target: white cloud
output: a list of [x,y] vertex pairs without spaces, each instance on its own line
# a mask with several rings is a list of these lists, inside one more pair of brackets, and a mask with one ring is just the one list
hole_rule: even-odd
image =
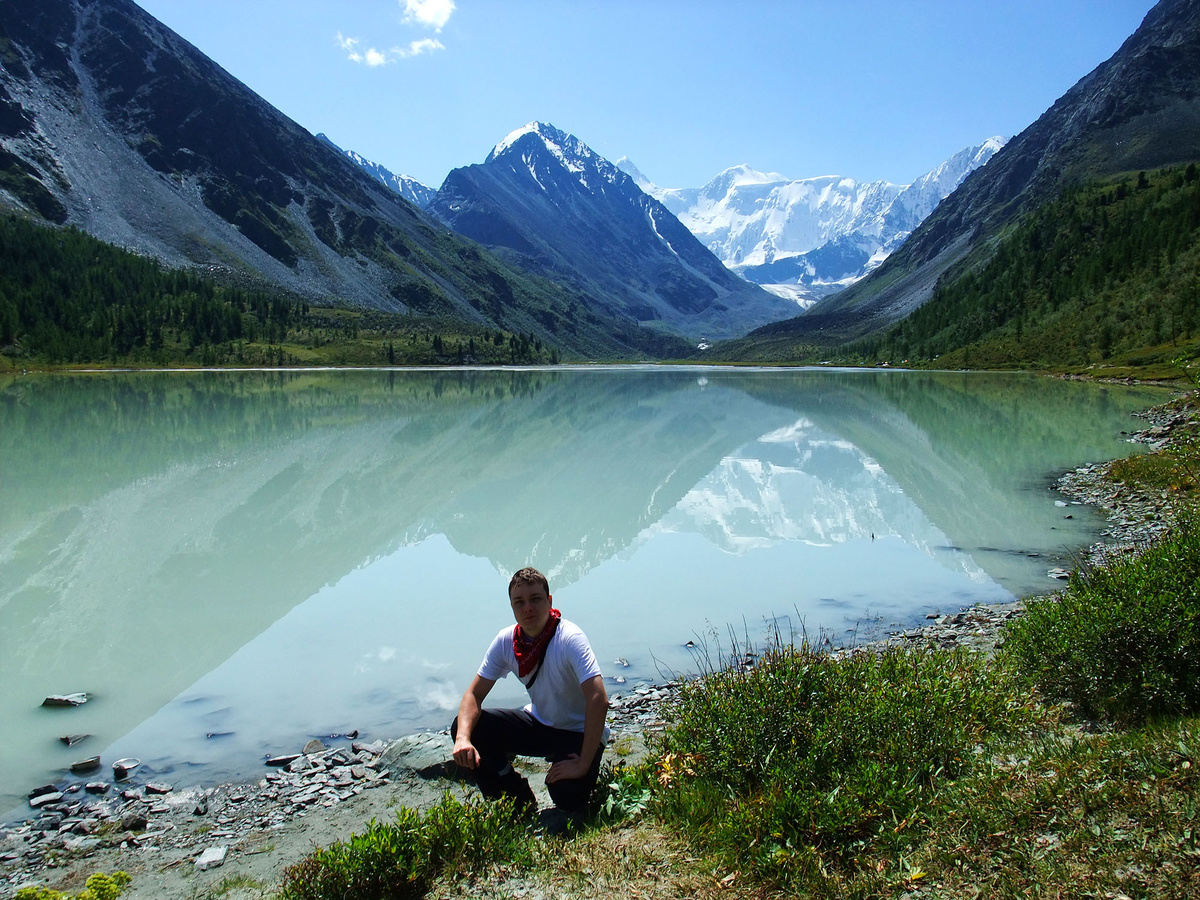
[[[337,45],[347,54],[347,58],[352,62],[374,68],[382,66],[400,59],[410,58],[446,49],[438,39],[426,38],[411,41],[407,46],[396,46],[387,51],[382,51],[372,47],[360,49],[361,41],[357,38],[346,37],[340,31],[336,36]],[[446,18],[453,9],[453,3],[444,0],[448,8],[445,14]],[[443,0],[425,0],[425,5],[430,5]]]
[[370,67],[375,67],[385,65],[389,60],[386,54],[371,47],[365,55],[365,63]]
[[418,24],[426,27],[430,27],[440,32],[445,25],[455,9],[455,3],[451,0],[400,0],[404,10],[404,15],[402,21],[406,24]]
[[355,48],[359,42],[358,39],[344,37],[339,31],[336,37],[337,44],[347,53],[349,60],[356,62],[364,62],[363,57]]
[[439,40],[427,38],[413,41],[406,48],[396,47],[392,52],[399,57],[403,58],[407,58],[444,49],[444,46]]

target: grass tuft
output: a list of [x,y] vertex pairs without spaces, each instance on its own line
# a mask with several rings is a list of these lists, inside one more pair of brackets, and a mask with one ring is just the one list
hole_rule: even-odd
[[998,671],[963,651],[941,651],[864,653],[837,659],[800,648],[775,647],[763,654],[753,668],[737,667],[712,674],[684,690],[671,716],[677,724],[666,736],[656,770],[655,811],[685,829],[700,845],[766,884],[781,888],[829,891],[861,872],[865,857],[896,855],[906,842],[906,831],[945,782],[970,769],[978,744],[1009,732],[1028,720],[1028,710],[1000,683]]
[[285,870],[280,897],[284,900],[397,900],[422,897],[437,877],[476,877],[497,863],[531,863],[533,850],[526,824],[515,815],[510,801],[461,803],[448,794],[435,806],[423,813],[401,807],[392,823],[371,822],[366,832],[318,850]]
[[1017,669],[1050,700],[1072,702],[1084,716],[1130,726],[1158,717],[1200,712],[1200,527],[1192,520],[1183,520],[1172,533],[1143,552],[1075,577],[1063,593],[1029,602],[1026,616],[1010,625],[1001,660]]

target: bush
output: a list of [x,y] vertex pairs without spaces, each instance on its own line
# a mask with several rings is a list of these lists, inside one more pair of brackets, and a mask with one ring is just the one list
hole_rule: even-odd
[[[132,879],[125,871],[117,871],[110,875],[100,872],[95,873],[87,878],[84,890],[75,896],[74,900],[113,900],[120,895]],[[14,900],[72,900],[68,894],[45,887],[23,887],[16,892]]]
[[685,689],[672,716],[677,724],[666,734],[658,767],[659,811],[685,825],[699,839],[740,867],[749,865],[762,880],[786,886],[822,880],[830,870],[853,870],[864,851],[886,852],[943,779],[953,776],[970,764],[976,744],[1015,725],[1021,712],[983,661],[964,652],[907,652],[894,649],[834,659],[805,650],[779,648],[764,654],[753,668],[735,667],[709,675]]
[[285,900],[399,900],[422,897],[434,880],[443,873],[476,874],[499,862],[530,862],[533,850],[525,824],[514,816],[512,804],[506,801],[462,804],[447,794],[438,805],[423,813],[402,807],[391,825],[371,821],[366,832],[316,851],[284,871],[281,896]]
[[1155,717],[1200,712],[1200,533],[1195,522],[1183,522],[1175,531],[1147,550],[1109,566],[1075,577],[1063,593],[1031,602],[1025,616],[1010,625],[1002,658],[1051,700],[1066,700],[1077,705],[1083,715],[1131,726]]

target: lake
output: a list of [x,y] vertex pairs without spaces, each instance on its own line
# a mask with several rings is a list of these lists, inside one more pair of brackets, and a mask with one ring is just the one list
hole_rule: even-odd
[[[510,619],[505,590],[510,572],[529,563],[548,573],[556,606],[588,632],[614,693],[697,668],[686,643],[726,647],[730,633],[760,641],[768,627],[843,643],[872,628],[913,625],[931,614],[1055,589],[1047,573],[1095,540],[1102,522],[1086,507],[1064,506],[1052,483],[1063,470],[1135,451],[1121,435],[1138,427],[1130,412],[1167,399],[1164,391],[1000,374],[634,367],[527,370],[180,372],[0,377],[0,810],[18,816],[30,788],[62,778],[71,761],[92,756],[141,758],[139,777],[186,785],[260,776],[265,756],[298,750],[309,738],[357,732],[366,740],[447,726],[489,640]],[[92,701],[74,709],[41,709],[45,695],[89,691]],[[524,701],[510,678],[492,692],[498,702]],[[69,749],[57,737],[74,732],[93,736]]]

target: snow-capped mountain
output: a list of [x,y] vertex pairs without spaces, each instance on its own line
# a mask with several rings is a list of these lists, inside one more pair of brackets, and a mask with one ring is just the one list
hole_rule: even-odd
[[644,191],[658,199],[726,265],[746,278],[805,306],[860,279],[881,263],[970,172],[986,163],[1006,141],[996,136],[975,147],[964,149],[908,186],[881,181],[863,182],[840,175],[791,180],[777,173],[763,173],[743,164],[724,171],[702,188],[666,189],[653,184],[626,158],[617,163]]
[[632,178],[574,136],[547,124],[534,122],[512,132],[495,146],[482,164],[455,169],[448,176],[427,210],[457,232],[494,248],[504,248],[524,268],[563,282],[586,297],[593,310],[696,339],[736,337],[760,325],[790,317],[797,306],[735,276],[664,205],[639,189]]
[[436,190],[406,175],[397,175],[380,164],[367,159],[354,151],[341,148],[324,134],[316,134],[317,138],[345,155],[374,178],[409,201],[424,209],[436,194]]

